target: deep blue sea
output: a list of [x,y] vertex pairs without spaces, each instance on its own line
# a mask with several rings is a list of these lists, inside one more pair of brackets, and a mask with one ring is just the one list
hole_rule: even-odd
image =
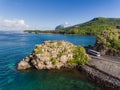
[[0,90],[100,90],[102,89],[87,79],[84,74],[76,70],[71,70],[63,69],[59,71],[57,70],[39,70],[41,71],[33,70],[17,71],[16,69],[17,63],[30,54],[30,53],[34,48],[35,44],[39,44],[46,40],[66,40],[76,45],[80,45],[84,46],[91,45],[93,46],[95,44],[96,38],[95,36],[81,36],[69,35],[51,34],[30,34],[22,32],[16,32],[0,31]]

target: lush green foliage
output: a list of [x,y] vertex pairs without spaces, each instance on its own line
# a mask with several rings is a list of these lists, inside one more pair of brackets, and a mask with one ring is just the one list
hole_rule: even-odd
[[112,48],[110,49],[115,49],[120,51],[120,31],[116,29],[113,30],[105,31],[101,33],[102,34],[98,36],[98,39],[97,43],[103,45],[105,47]]
[[90,58],[86,53],[85,49],[81,46],[76,46],[75,48],[74,46],[73,54],[74,52],[73,59],[68,61],[69,64],[79,64],[83,65],[88,63],[88,61]]
[[92,20],[88,22],[81,24],[80,24],[70,27],[64,29],[65,33],[69,34],[73,34],[88,35],[96,35],[101,34],[101,32],[105,30],[109,30],[117,28],[120,24],[120,19],[112,18],[106,18],[98,17],[100,18],[95,18]]

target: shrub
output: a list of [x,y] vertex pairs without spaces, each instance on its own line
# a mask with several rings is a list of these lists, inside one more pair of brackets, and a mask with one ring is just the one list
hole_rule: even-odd
[[79,64],[83,65],[88,63],[88,61],[90,58],[86,53],[85,49],[84,48],[80,46],[76,46],[76,48],[75,46],[73,52],[74,56],[73,54],[73,59],[68,61],[69,64]]
[[57,64],[57,59],[55,58],[52,59],[52,64],[55,65]]

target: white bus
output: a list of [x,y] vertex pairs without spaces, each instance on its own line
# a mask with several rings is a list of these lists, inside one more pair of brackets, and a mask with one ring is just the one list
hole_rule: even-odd
[[90,54],[96,56],[100,56],[100,52],[94,51],[96,50],[88,49],[88,54]]

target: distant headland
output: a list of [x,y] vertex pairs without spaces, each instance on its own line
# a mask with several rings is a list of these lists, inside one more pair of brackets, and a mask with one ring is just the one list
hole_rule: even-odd
[[97,51],[101,52],[102,55],[105,55],[120,56],[120,18],[110,18],[99,17],[95,18],[87,22],[80,24],[79,24],[65,28],[60,28],[56,30],[44,30],[46,31],[38,30],[26,30],[23,32],[34,33],[38,34],[41,33],[46,33],[61,34],[68,34],[83,35],[95,35],[97,37],[97,41],[95,47],[93,48]]

